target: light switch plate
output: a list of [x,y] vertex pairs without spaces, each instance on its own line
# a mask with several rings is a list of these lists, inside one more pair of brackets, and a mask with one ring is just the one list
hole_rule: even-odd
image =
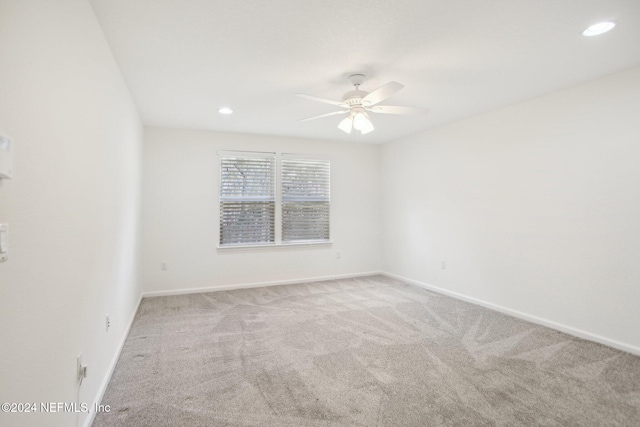
[[8,257],[8,224],[0,224],[0,262],[6,261]]
[[0,179],[8,179],[12,177],[12,142],[10,138],[4,135],[0,135]]

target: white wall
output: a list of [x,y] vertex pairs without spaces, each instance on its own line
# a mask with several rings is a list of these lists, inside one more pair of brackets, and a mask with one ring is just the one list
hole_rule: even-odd
[[[383,146],[382,155],[384,248],[383,253],[383,270],[390,273],[563,326],[570,330],[640,353],[640,110],[640,68],[634,68],[611,76],[449,125]],[[446,270],[440,268],[445,260]]]
[[[0,264],[0,402],[83,402],[92,404],[119,346],[140,296],[138,274],[140,177],[142,126],[133,103],[89,4],[86,0],[1,0],[0,5],[0,131],[13,137],[15,150],[13,179],[0,182],[0,222],[9,222],[10,260]],[[64,413],[0,414],[0,426],[72,426],[84,422],[85,414]],[[89,373],[78,393],[76,382],[76,355],[83,353]],[[108,334],[105,329],[105,313],[111,313],[112,326]]]
[[[224,133],[145,128],[143,180],[143,275],[145,291],[167,291],[285,281],[380,271],[379,147],[363,144]],[[331,162],[331,233],[332,245],[305,246],[271,248],[217,249],[219,237],[219,165],[218,150],[237,150],[283,152],[329,155]],[[168,262],[168,270],[160,271],[162,261]],[[342,259],[336,259],[336,252],[340,253]]]

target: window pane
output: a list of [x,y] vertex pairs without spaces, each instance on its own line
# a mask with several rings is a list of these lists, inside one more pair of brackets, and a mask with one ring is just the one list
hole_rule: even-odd
[[275,159],[274,155],[255,157],[250,155],[242,156],[232,156],[222,155],[221,160],[220,219],[220,245],[271,243],[275,241],[274,223],[275,219]]
[[282,159],[282,242],[305,241],[328,241],[330,237],[330,162],[326,160],[299,159],[288,157]]

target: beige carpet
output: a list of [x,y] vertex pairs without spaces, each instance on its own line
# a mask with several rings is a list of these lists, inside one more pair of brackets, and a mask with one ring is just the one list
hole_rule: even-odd
[[97,415],[93,426],[385,426],[550,425],[565,426],[640,425],[640,358],[632,355],[493,312],[381,276],[354,279],[144,299],[102,403],[111,405],[113,411]]

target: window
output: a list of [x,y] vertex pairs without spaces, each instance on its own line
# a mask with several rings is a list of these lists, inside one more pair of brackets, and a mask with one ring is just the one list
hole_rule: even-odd
[[257,244],[274,243],[275,202],[275,153],[247,153],[245,154],[226,154],[221,156],[220,217],[220,245]]
[[[278,157],[273,153],[241,152],[222,152],[221,157],[220,204],[220,246],[236,246],[270,244],[314,243],[329,242],[330,236],[330,160],[314,158],[300,155],[284,154]],[[279,179],[278,186],[279,190],[276,195],[276,175]],[[277,215],[280,220],[277,224]]]
[[330,208],[330,164],[328,160],[319,160],[299,158],[283,155],[281,166],[282,205],[282,242],[309,241],[328,241],[330,228],[329,214]]

